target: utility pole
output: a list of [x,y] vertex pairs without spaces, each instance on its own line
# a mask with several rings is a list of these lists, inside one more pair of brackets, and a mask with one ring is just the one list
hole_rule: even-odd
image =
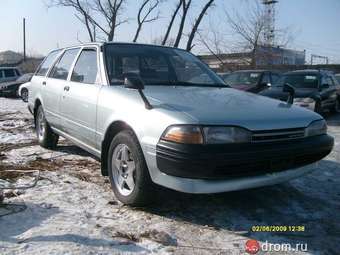
[[269,47],[273,47],[275,43],[275,6],[278,2],[278,0],[263,0],[262,3],[264,5],[265,9],[265,18],[264,31],[264,35],[265,45]]
[[26,61],[26,21],[24,17],[23,20],[23,60]]

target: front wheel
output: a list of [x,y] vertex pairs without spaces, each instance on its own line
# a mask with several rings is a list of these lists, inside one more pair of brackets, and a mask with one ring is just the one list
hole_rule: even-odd
[[154,185],[151,180],[141,147],[140,146],[137,138],[131,130],[125,130],[116,135],[112,141],[109,149],[108,158],[108,168],[111,186],[115,195],[118,200],[125,204],[135,206],[141,206],[151,202],[151,196]]
[[322,114],[324,112],[323,109],[322,105],[320,101],[316,101],[314,111],[319,114]]
[[38,139],[39,143],[42,147],[50,149],[54,149],[57,145],[59,137],[58,135],[53,132],[46,119],[44,114],[43,107],[40,105],[37,110],[35,117],[35,122],[36,132]]
[[340,113],[340,96],[338,96],[335,103],[334,110],[335,113]]
[[28,102],[28,91],[25,87],[24,89],[22,89],[21,93],[21,97],[24,102]]

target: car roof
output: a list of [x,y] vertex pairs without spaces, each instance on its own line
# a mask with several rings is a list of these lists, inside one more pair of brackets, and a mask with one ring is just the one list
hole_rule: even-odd
[[302,69],[304,70],[300,70],[290,71],[284,74],[290,75],[291,74],[312,74],[316,75],[321,73],[322,74],[327,74],[331,73],[331,71],[325,70],[309,69]]
[[54,49],[53,51],[66,49],[78,47],[95,46],[99,46],[99,47],[107,45],[122,45],[139,46],[149,46],[163,48],[167,48],[179,50],[186,51],[186,50],[169,46],[160,45],[154,44],[141,43],[133,42],[90,42],[88,43],[84,43],[71,46],[57,49]]
[[0,67],[1,71],[2,70],[14,69],[18,70],[18,68],[16,67]]
[[234,71],[234,73],[249,72],[265,72],[269,70],[237,70],[239,71]]

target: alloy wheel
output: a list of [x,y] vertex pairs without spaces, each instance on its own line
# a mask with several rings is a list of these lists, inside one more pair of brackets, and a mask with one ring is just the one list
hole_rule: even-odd
[[114,150],[113,154],[112,163],[112,168],[113,174],[114,184],[119,192],[124,196],[130,195],[133,191],[135,187],[136,183],[136,171],[135,162],[132,156],[130,148],[125,144],[119,144]]
[[42,110],[38,112],[37,121],[37,132],[39,140],[43,140],[44,139],[45,131],[46,131],[45,122],[44,112]]

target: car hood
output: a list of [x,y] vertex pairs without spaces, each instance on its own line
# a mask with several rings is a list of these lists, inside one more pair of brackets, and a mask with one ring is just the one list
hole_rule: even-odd
[[[283,88],[281,87],[271,87],[259,93],[262,95],[263,95],[276,98],[285,99],[287,98],[289,93],[285,92],[283,92]],[[295,89],[295,93],[294,98],[302,98],[313,97],[316,95],[320,94],[320,92],[316,89]]]
[[283,102],[230,88],[185,87],[150,86],[146,86],[144,92],[151,102],[156,106],[155,108],[163,106],[167,108],[182,112],[192,118],[193,122],[205,125],[230,125],[241,126],[250,130],[265,130],[304,127],[308,126],[311,122],[322,118],[320,115],[297,106],[289,105]]

